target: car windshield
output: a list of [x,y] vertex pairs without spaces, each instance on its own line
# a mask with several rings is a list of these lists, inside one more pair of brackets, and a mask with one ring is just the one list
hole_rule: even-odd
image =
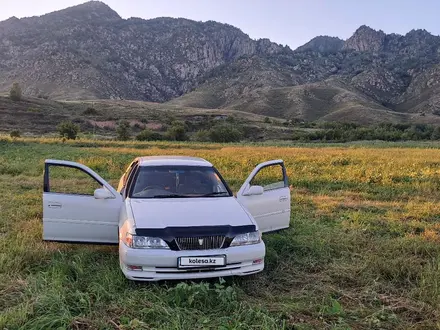
[[216,170],[212,167],[190,166],[144,166],[139,168],[130,196],[133,198],[186,198],[209,197],[227,197],[231,196],[230,191]]

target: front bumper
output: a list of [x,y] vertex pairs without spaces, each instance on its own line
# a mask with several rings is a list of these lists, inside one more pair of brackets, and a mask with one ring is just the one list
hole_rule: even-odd
[[[140,281],[180,280],[219,277],[223,277],[236,275],[241,276],[257,273],[264,269],[264,261],[260,263],[254,264],[254,260],[264,259],[265,253],[265,247],[264,242],[257,244],[245,246],[231,247],[225,249],[181,251],[161,250],[133,249],[128,247],[120,241],[119,248],[120,264],[122,272],[128,279]],[[218,255],[226,255],[226,266],[220,267],[212,267],[181,269],[177,268],[178,258],[181,257],[204,256],[215,256]],[[142,270],[129,270],[126,265],[142,266]]]

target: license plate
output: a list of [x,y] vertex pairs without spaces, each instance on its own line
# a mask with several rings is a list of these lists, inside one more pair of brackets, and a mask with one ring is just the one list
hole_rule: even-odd
[[218,267],[225,266],[226,264],[226,257],[224,256],[196,256],[194,257],[180,257],[178,260],[178,268],[185,268],[206,267]]

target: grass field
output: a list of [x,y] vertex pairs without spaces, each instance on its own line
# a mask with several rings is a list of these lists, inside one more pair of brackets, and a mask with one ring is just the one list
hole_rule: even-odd
[[[439,145],[405,148],[358,146],[317,147],[235,146],[202,144],[128,143],[83,141],[64,143],[54,140],[0,138],[0,268],[0,329],[288,329],[440,329],[440,154]],[[47,243],[41,241],[42,215],[41,201],[43,164],[45,157],[81,161],[115,184],[127,164],[136,156],[157,154],[188,155],[201,156],[214,163],[235,191],[257,163],[268,159],[283,158],[287,166],[290,183],[293,187],[291,228],[280,233],[264,235],[267,248],[266,270],[253,277],[180,283],[174,282],[154,284],[129,282],[119,270],[117,247]]]

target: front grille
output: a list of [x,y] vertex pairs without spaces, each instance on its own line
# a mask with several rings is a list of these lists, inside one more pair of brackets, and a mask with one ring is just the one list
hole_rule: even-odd
[[175,240],[179,250],[201,250],[218,249],[222,247],[225,237],[219,235],[217,236],[210,236],[188,237],[184,237],[176,238]]

